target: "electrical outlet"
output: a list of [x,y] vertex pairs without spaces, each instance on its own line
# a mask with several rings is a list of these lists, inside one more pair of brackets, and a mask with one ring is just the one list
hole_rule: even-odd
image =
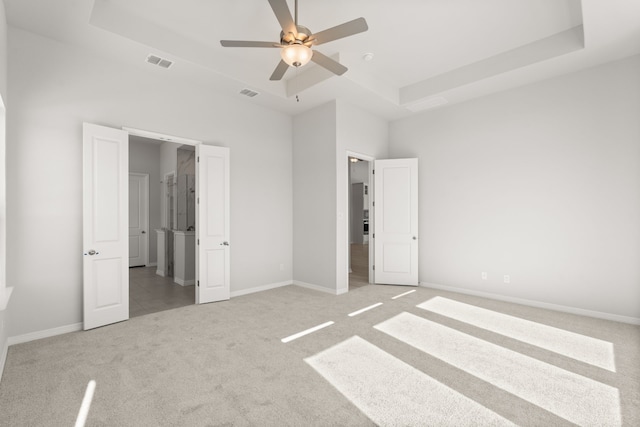
[[510,283],[510,276],[508,275],[504,275],[504,283]]
[[487,272],[482,272],[481,275],[482,280],[487,280],[488,278]]

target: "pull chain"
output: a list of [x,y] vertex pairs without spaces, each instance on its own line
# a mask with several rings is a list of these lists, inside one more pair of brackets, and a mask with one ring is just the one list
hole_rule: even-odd
[[[297,32],[298,20],[298,0],[294,0],[294,25],[296,26],[296,30]],[[296,89],[296,102],[298,103],[300,102],[298,94],[298,92]],[[296,67],[296,78],[295,76],[296,82],[298,79],[298,73],[299,67]]]
[[[296,67],[296,72],[295,83],[297,87],[298,79],[299,67]],[[300,102],[298,94],[298,90],[296,90],[296,102]]]

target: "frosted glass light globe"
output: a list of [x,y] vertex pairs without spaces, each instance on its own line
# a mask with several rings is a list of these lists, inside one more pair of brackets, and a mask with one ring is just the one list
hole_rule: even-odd
[[304,45],[300,44],[292,44],[282,48],[281,52],[281,56],[284,62],[291,66],[298,67],[306,65],[310,61],[313,54],[312,50],[308,47]]

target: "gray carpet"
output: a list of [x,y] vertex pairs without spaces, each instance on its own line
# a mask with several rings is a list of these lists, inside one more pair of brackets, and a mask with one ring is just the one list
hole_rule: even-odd
[[[186,307],[138,317],[128,321],[90,331],[73,333],[10,347],[0,389],[0,426],[68,426],[74,423],[88,381],[95,378],[97,385],[87,426],[237,426],[359,426],[376,425],[353,396],[344,395],[306,361],[357,336],[376,348],[382,360],[389,358],[440,385],[433,390],[448,389],[460,399],[472,401],[507,421],[524,426],[562,426],[575,425],[557,414],[474,375],[469,370],[425,352],[373,327],[405,312],[613,388],[619,391],[620,417],[623,426],[640,426],[640,327],[422,288],[399,299],[390,298],[406,291],[405,287],[366,286],[338,297],[290,286],[212,304]],[[615,350],[615,372],[442,315],[415,307],[436,295],[504,314],[611,342]],[[481,425],[471,414],[451,408],[455,415],[447,425]],[[280,339],[328,321],[335,324],[285,344]],[[385,304],[352,318],[346,314],[379,302]],[[359,398],[368,396],[368,390],[356,390]],[[393,426],[389,418],[381,417],[378,422]],[[388,399],[399,403],[404,399]]]

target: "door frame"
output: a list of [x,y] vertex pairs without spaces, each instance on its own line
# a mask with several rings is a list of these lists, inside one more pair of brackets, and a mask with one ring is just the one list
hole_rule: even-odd
[[[130,137],[132,135],[166,142],[170,142],[183,145],[197,146],[203,144],[202,141],[191,139],[150,131],[127,127],[122,127],[122,130],[127,131]],[[197,244],[197,239],[195,239],[195,255],[198,260],[199,252],[199,247]],[[200,195],[200,186],[196,186],[196,193],[195,195],[197,201]],[[196,296],[194,300],[194,304],[197,304],[197,290],[196,292]],[[176,169],[169,173],[174,173],[174,179],[176,176]],[[165,207],[165,221],[169,222],[167,217],[166,219],[166,205]],[[173,203],[177,203],[175,199]],[[164,201],[167,198],[163,198]],[[196,271],[197,269],[197,263],[196,265]]]
[[351,227],[350,223],[351,205],[350,194],[351,190],[350,173],[350,164],[349,157],[355,157],[367,161],[369,165],[369,221],[369,267],[368,282],[372,285],[374,277],[373,272],[374,248],[371,231],[374,229],[375,219],[372,208],[373,202],[373,170],[375,157],[367,154],[346,150],[343,163],[347,169],[344,185],[346,188],[346,202],[347,210],[346,233],[343,236],[341,232],[338,238],[343,239],[342,246],[345,247],[346,252],[347,267],[343,274],[346,274],[345,284],[347,283],[346,291],[348,292],[349,274],[349,269],[351,261],[350,246],[350,239]]
[[[150,219],[149,214],[150,206],[150,201],[149,174],[145,173],[133,172],[129,171],[129,179],[132,175],[138,177],[143,178],[144,183],[145,193],[141,196],[143,199],[143,203],[145,206],[145,213],[144,217],[146,229],[144,241],[145,251],[145,255],[143,260],[145,267],[149,266],[149,246],[150,232],[149,227]],[[129,205],[129,210],[131,207]]]
[[[111,132],[118,132],[122,138],[122,142],[126,144],[123,151],[128,159],[128,152],[129,140],[131,135],[185,145],[190,145],[195,147],[198,153],[199,147],[206,145],[201,141],[164,134],[156,132],[126,127],[121,127],[120,131],[116,128],[102,126],[91,123],[83,123],[83,141],[85,141],[85,136],[87,125],[100,128],[111,129]],[[129,213],[127,208],[127,212],[121,212],[119,217],[124,219],[119,221],[122,232],[123,237],[129,234],[123,230],[128,229],[129,223]],[[118,176],[119,182],[128,182],[130,170],[128,165],[119,169]],[[84,330],[90,329],[94,327],[107,325],[114,322],[109,322],[87,328],[86,319],[83,313]],[[201,193],[201,186],[196,184],[195,198],[199,201]],[[127,312],[126,317],[120,320],[125,320],[129,319],[129,315],[128,311],[130,299],[127,291],[126,298]],[[194,242],[197,261],[200,255],[197,237]],[[129,286],[129,274],[124,274],[122,280],[126,281],[127,290]],[[198,292],[196,292],[195,304],[199,303],[198,298]],[[86,162],[83,156],[83,175]],[[122,191],[128,191],[128,184]],[[198,275],[198,267],[196,262],[196,275]],[[83,212],[83,225],[86,218]],[[231,197],[227,190],[227,198]],[[128,243],[125,250],[128,252]],[[128,203],[128,195],[125,197]],[[86,279],[82,281],[86,284]],[[87,287],[84,283],[82,287]],[[227,174],[228,172],[228,163],[227,165]],[[84,230],[87,227],[85,223]],[[227,153],[226,159],[229,158]],[[198,219],[196,215],[196,223]],[[90,193],[93,197],[93,192]]]

